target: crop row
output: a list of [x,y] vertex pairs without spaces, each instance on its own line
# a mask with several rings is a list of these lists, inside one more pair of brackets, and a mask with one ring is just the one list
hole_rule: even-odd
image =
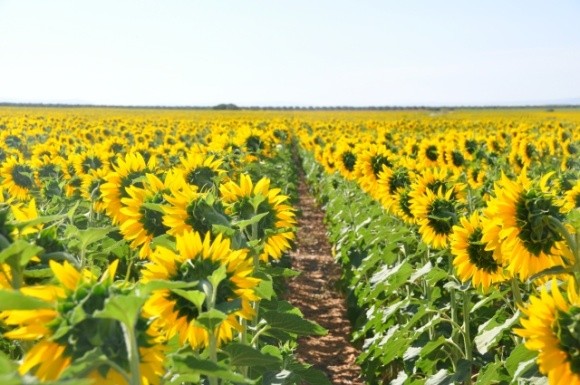
[[292,162],[288,130],[271,122],[173,119],[125,114],[86,112],[63,113],[31,110],[0,118],[3,145],[0,155],[0,327],[2,331],[0,363],[1,384],[217,384],[328,383],[323,374],[293,356],[298,336],[324,333],[325,329],[303,318],[299,310],[278,297],[285,277],[294,276],[284,256],[295,238],[295,170]]
[[578,164],[579,140],[575,123],[537,120],[479,122],[471,120],[433,120],[425,119],[353,125],[347,122],[326,125],[304,124],[298,132],[306,171],[312,188],[325,208],[327,224],[337,258],[343,265],[345,288],[349,296],[356,337],[364,351],[359,359],[369,383],[416,384],[478,383],[541,383],[547,378],[551,384],[580,383],[580,296],[578,292],[580,280],[580,168]]

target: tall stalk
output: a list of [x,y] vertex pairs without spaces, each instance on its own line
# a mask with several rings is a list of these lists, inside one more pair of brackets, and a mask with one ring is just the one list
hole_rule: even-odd
[[464,337],[465,357],[469,363],[468,368],[468,377],[465,383],[470,384],[472,383],[471,379],[472,361],[473,342],[471,336],[470,328],[471,294],[467,291],[463,291],[463,327],[464,331],[463,335]]

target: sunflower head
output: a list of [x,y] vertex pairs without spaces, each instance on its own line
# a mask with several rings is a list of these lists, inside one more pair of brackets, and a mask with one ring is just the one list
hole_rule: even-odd
[[240,230],[246,237],[248,241],[259,241],[264,246],[260,258],[266,262],[269,256],[278,260],[284,251],[288,250],[291,246],[289,242],[294,238],[293,226],[295,225],[295,217],[292,207],[287,204],[288,196],[281,194],[280,188],[270,188],[270,182],[269,178],[263,178],[254,185],[249,175],[241,174],[239,184],[231,181],[220,186],[220,192],[227,209],[227,213],[234,218],[238,224],[244,224]]
[[204,192],[200,192],[196,186],[185,183],[177,183],[169,187],[169,193],[165,194],[165,198],[168,203],[164,208],[163,224],[168,227],[167,233],[171,235],[177,235],[182,234],[186,231],[195,231],[199,233],[203,236],[208,233],[211,233],[214,225],[230,226],[230,220],[221,201],[210,191]]
[[128,197],[121,199],[123,206],[120,210],[123,215],[127,218],[124,222],[120,224],[120,230],[123,237],[131,242],[131,247],[135,248],[140,247],[139,254],[141,258],[147,257],[151,253],[150,243],[154,238],[165,234],[169,228],[163,223],[165,196],[167,190],[164,183],[155,174],[146,174],[144,188],[133,186],[127,188]]
[[[230,241],[219,235],[213,239],[209,233],[202,239],[198,232],[187,231],[176,237],[176,251],[161,247],[156,248],[150,258],[151,262],[143,269],[143,281],[162,280],[181,282],[187,284],[185,289],[173,290],[165,289],[154,291],[145,305],[145,311],[152,315],[159,316],[158,321],[170,338],[176,334],[182,344],[188,342],[194,349],[208,345],[210,331],[215,333],[221,342],[233,339],[233,330],[241,328],[237,317],[248,319],[254,314],[249,303],[258,299],[253,291],[259,280],[252,277],[253,269],[252,261],[248,257],[247,250],[231,250]],[[197,320],[201,313],[208,311],[211,306],[216,306],[226,312],[227,318],[213,330],[209,330]],[[212,279],[218,274],[224,274],[222,279],[217,282]],[[239,301],[239,306],[223,306],[228,303],[234,305],[232,301]]]
[[539,352],[537,360],[541,372],[547,375],[550,383],[555,384],[580,384],[580,297],[573,279],[567,280],[567,289],[563,294],[557,282],[554,278],[551,282],[551,293],[544,286],[539,296],[531,296],[529,305],[521,311],[525,314],[520,320],[522,328],[516,329],[515,333],[525,338],[525,344],[528,349]]
[[[57,286],[36,286],[23,288],[22,292],[27,295],[39,298],[52,305],[52,307],[33,311],[24,310],[2,311],[0,316],[7,325],[15,328],[5,335],[10,338],[39,340],[26,354],[19,369],[21,374],[29,373],[44,381],[58,379],[71,364],[85,359],[87,355],[94,354],[98,359],[93,360],[87,376],[94,379],[96,384],[107,384],[114,378],[120,384],[127,384],[116,368],[130,372],[130,364],[128,360],[128,348],[125,341],[123,327],[118,320],[99,315],[105,309],[107,302],[118,296],[128,295],[128,288],[113,283],[118,261],[113,262],[100,279],[88,271],[80,272],[66,262],[62,265],[51,260],[50,267],[58,281]],[[162,372],[162,346],[155,330],[151,328],[151,322],[140,315],[134,327],[140,355],[142,380],[154,384],[158,383]],[[151,360],[152,356],[160,359]]]
[[565,192],[564,197],[559,201],[561,206],[561,212],[567,213],[575,209],[580,209],[580,180],[578,180],[574,186]]
[[471,279],[474,286],[480,287],[486,292],[492,284],[498,282],[505,280],[501,258],[499,250],[488,250],[487,244],[482,240],[483,232],[482,220],[478,212],[474,212],[469,218],[461,217],[460,224],[453,227],[453,233],[450,238],[451,251],[454,256],[453,263],[460,279],[465,282]]
[[394,200],[393,205],[388,209],[400,218],[407,224],[416,224],[416,219],[411,209],[411,190],[409,186],[404,188],[399,188],[396,192],[394,196]]
[[12,157],[4,163],[0,170],[3,178],[1,185],[6,188],[10,195],[18,199],[26,199],[31,191],[37,189],[37,183],[32,165],[25,161],[21,161],[14,157]]
[[190,153],[187,157],[180,160],[183,167],[183,174],[185,181],[189,184],[197,187],[201,192],[216,187],[218,176],[223,174],[226,171],[221,168],[222,160],[211,155],[208,156],[202,153]]
[[436,248],[443,248],[447,247],[449,238],[455,225],[459,224],[459,219],[464,203],[454,198],[454,191],[453,188],[444,193],[442,188],[435,194],[428,188],[423,196],[414,196],[411,206],[411,210],[419,225],[419,231],[426,243]]
[[492,249],[500,247],[508,271],[523,280],[543,270],[558,265],[566,265],[562,257],[568,250],[562,243],[562,237],[555,223],[563,221],[564,217],[559,208],[555,197],[548,187],[549,174],[538,180],[532,181],[526,177],[525,170],[516,181],[512,181],[504,175],[495,187],[495,197],[489,201],[484,215],[489,218],[484,237]]
[[550,219],[563,220],[563,216],[555,202],[554,196],[540,189],[532,188],[522,193],[516,203],[516,208],[515,215],[516,223],[520,231],[518,236],[522,241],[527,250],[532,254],[537,256],[541,253],[549,254],[556,243],[562,240],[562,235],[550,224]]

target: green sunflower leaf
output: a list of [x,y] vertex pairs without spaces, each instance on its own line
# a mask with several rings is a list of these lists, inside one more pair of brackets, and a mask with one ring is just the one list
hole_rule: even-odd
[[15,221],[11,222],[12,225],[20,230],[23,230],[29,227],[33,227],[42,224],[52,222],[66,218],[66,214],[60,214],[58,215],[40,216],[36,218],[28,220],[22,221]]
[[[208,279],[208,280],[212,286],[213,290],[218,290],[220,284],[223,280],[227,278],[227,270],[225,265],[220,265],[211,275]],[[209,296],[208,292],[206,294]],[[203,281],[202,279],[202,283],[203,285]]]
[[88,246],[105,238],[106,238],[109,233],[117,228],[110,226],[99,228],[90,228],[81,230],[76,227],[71,225],[66,227],[65,234],[66,239],[70,239],[69,244],[71,246],[77,247],[81,250],[86,250]]
[[135,326],[142,307],[146,299],[135,295],[119,295],[108,299],[105,303],[103,310],[94,312],[94,317],[101,318],[109,318],[117,320],[131,328]]
[[275,294],[275,290],[274,292],[272,277],[266,274],[262,273],[256,273],[256,277],[261,279],[260,283],[259,283],[255,289],[255,293],[261,298],[270,300]]
[[42,247],[35,245],[23,240],[18,239],[6,248],[0,252],[0,263],[5,263],[13,257],[18,257],[17,263],[21,266],[25,266],[29,262],[31,258],[35,256],[44,250]]
[[[153,280],[143,284],[139,287],[140,291],[146,295],[147,295],[154,291],[159,290],[168,289],[173,291],[175,290],[189,288],[194,287],[198,285],[198,281],[185,282],[183,281],[156,280],[155,280]],[[180,295],[182,294],[176,293]]]
[[559,266],[554,266],[543,270],[531,276],[528,280],[530,282],[542,277],[553,275],[566,274],[573,273],[574,269],[570,267],[568,268],[563,266],[557,265]]
[[233,371],[231,367],[220,363],[216,363],[209,360],[195,357],[190,354],[188,355],[177,355],[174,359],[174,368],[178,376],[189,375],[195,374],[216,377],[223,380],[237,383],[250,384],[255,382],[246,378],[244,376]]
[[34,297],[28,296],[19,291],[9,290],[0,290],[0,311],[9,310],[28,310],[45,309],[49,309],[54,307],[53,305],[40,299]]
[[510,330],[513,325],[519,320],[520,314],[518,310],[512,317],[504,322],[498,322],[495,317],[490,320],[480,327],[480,331],[474,340],[477,349],[481,354],[485,354],[500,341],[506,331]]
[[535,364],[535,360],[537,356],[537,353],[526,348],[524,344],[518,344],[515,348],[511,353],[507,359],[505,365],[507,370],[511,377],[515,377],[517,373],[520,374],[529,369]]
[[236,366],[251,366],[253,370],[256,367],[262,367],[266,369],[275,369],[280,367],[282,363],[282,359],[278,357],[259,351],[250,346],[238,343],[230,343],[223,349],[229,356],[231,365]]
[[305,319],[298,315],[290,313],[282,313],[274,311],[268,311],[261,315],[272,329],[304,336],[309,335],[326,335],[328,331],[324,328],[316,323]]
[[206,298],[206,294],[204,292],[197,290],[184,290],[176,288],[171,288],[172,292],[182,297],[195,305],[199,310],[202,309],[203,304]]
[[476,385],[502,384],[509,380],[509,378],[505,372],[504,363],[499,361],[488,364],[479,372],[477,379]]
[[206,312],[201,313],[196,320],[200,324],[209,330],[213,330],[223,322],[227,318],[227,314],[219,310],[215,309],[211,309]]
[[158,212],[164,214],[165,212],[163,208],[164,206],[160,204],[156,203],[147,202],[143,202],[142,205],[142,207],[146,208],[146,209]]
[[240,298],[237,298],[231,301],[227,301],[216,304],[216,309],[226,314],[231,314],[242,309],[242,303]]
[[166,234],[163,235],[159,236],[158,236],[152,239],[150,246],[153,249],[159,246],[163,247],[167,249],[175,251],[175,242],[173,239],[173,237]]
[[250,219],[235,221],[232,224],[237,227],[241,229],[243,229],[254,224],[258,224],[260,220],[270,214],[269,212],[265,212],[267,213],[262,213],[253,215]]

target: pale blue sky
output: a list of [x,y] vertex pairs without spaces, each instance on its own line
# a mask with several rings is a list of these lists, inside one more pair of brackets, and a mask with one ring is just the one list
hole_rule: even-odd
[[580,0],[451,1],[277,0],[160,0],[156,1],[108,0],[0,0],[0,102],[61,102],[126,105],[213,105],[224,101],[242,105],[317,105],[473,105],[537,103],[580,100]]

